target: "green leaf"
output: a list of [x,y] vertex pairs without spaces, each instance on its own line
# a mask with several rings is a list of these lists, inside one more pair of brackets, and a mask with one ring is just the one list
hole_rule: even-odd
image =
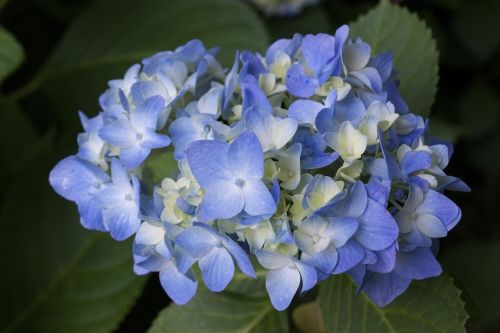
[[389,51],[394,54],[394,67],[399,73],[401,95],[409,106],[412,112],[424,116],[428,115],[434,100],[438,79],[438,54],[435,41],[430,31],[424,22],[420,20],[416,14],[412,14],[405,8],[392,4],[387,0],[382,0],[380,4],[365,15],[362,16],[350,25],[352,37],[360,37],[365,41],[371,44],[373,53],[377,54]]
[[500,266],[488,260],[479,260],[485,256],[492,258],[500,258],[500,244],[496,242],[484,242],[469,241],[447,249],[441,254],[440,259],[444,266],[465,288],[475,304],[483,314],[477,321],[477,325],[483,327],[496,323],[500,318],[500,286],[498,282],[500,279]]
[[455,287],[451,278],[446,275],[436,278],[412,282],[410,288],[390,305],[384,308],[379,307],[373,303],[362,293],[355,295],[356,287],[347,274],[332,277],[321,283],[319,295],[321,307],[325,321],[326,332],[361,333],[367,332],[372,333],[419,333],[423,332],[430,333],[455,333],[466,332],[464,326],[468,316],[464,309],[464,303],[460,297],[461,291]]
[[87,231],[80,225],[76,207],[58,196],[50,189],[48,182],[48,173],[56,161],[52,146],[46,145],[38,154],[24,164],[8,190],[8,195],[0,208],[0,251],[5,255],[1,258],[3,267],[0,277],[0,294],[2,298],[0,305],[0,332],[61,333],[82,333],[87,332],[100,333],[111,332],[118,325],[138,296],[145,280],[134,275],[132,268],[131,242],[117,242],[102,233]]
[[226,292],[216,294],[206,290],[201,290],[187,305],[181,306],[173,304],[162,310],[147,333],[201,333],[281,333],[288,332],[288,320],[286,312],[276,312],[267,297],[252,297]]
[[[21,46],[13,35],[9,32],[0,26],[0,83],[8,76],[15,71],[24,59],[24,52]],[[0,2],[0,8],[4,5]]]
[[38,97],[49,102],[52,106],[73,129],[77,124],[76,110],[81,109],[87,112],[97,112],[97,98],[106,88],[107,81],[123,77],[125,70],[132,64],[161,50],[172,50],[192,39],[199,38],[208,47],[221,46],[219,58],[225,66],[233,63],[236,49],[265,50],[268,42],[264,27],[253,11],[243,1],[225,0],[143,0],[139,2],[135,0],[123,0],[117,4],[115,0],[102,0],[95,3],[85,10],[67,31],[38,78],[31,84],[31,88],[18,94],[18,98],[28,93],[30,89],[40,87]]

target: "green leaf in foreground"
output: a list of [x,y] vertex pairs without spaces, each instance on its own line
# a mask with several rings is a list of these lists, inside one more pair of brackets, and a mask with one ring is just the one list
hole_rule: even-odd
[[201,332],[206,333],[279,333],[288,332],[288,320],[286,312],[276,312],[267,297],[251,297],[240,294],[225,292],[216,294],[202,289],[188,305],[180,306],[173,304],[162,310],[147,333],[197,333]]
[[[478,307],[481,312],[480,318],[475,318],[478,326],[483,327],[494,324],[500,320],[500,283],[500,266],[494,262],[496,258],[500,258],[500,245],[497,241],[484,242],[470,241],[468,242],[462,242],[450,248],[447,248],[441,255],[441,260],[445,268],[464,286],[472,300],[474,305]],[[485,255],[494,260],[481,260]]]
[[388,306],[382,309],[373,303],[362,293],[355,295],[356,287],[347,274],[332,277],[320,284],[319,298],[325,324],[326,332],[331,333],[344,332],[365,333],[419,333],[423,332],[430,333],[466,333],[464,326],[468,316],[464,308],[465,304],[460,297],[461,291],[455,287],[451,278],[446,275],[436,278],[419,281],[413,281],[409,289]]
[[[221,46],[218,57],[224,65],[229,66],[233,63],[236,49],[265,50],[268,42],[264,26],[254,12],[243,1],[225,0],[143,0],[139,2],[135,0],[123,0],[118,3],[114,0],[102,0],[94,3],[86,9],[67,31],[37,79],[28,90],[36,88],[38,97],[49,102],[52,108],[60,114],[63,120],[73,128],[77,126],[78,118],[75,112],[80,109],[90,113],[97,112],[97,98],[106,88],[106,83],[110,80],[122,77],[129,66],[159,51],[172,50],[195,38],[202,40],[207,47]],[[29,92],[20,91],[16,97],[21,97]]]
[[394,54],[394,67],[399,72],[398,77],[400,81],[400,92],[413,113],[427,116],[434,101],[438,79],[438,54],[435,41],[430,30],[422,20],[415,14],[410,13],[407,9],[396,5],[390,4],[388,0],[383,0],[378,6],[359,18],[350,25],[352,37],[359,37],[372,45],[372,53],[377,54],[390,51]]
[[24,59],[24,52],[22,47],[11,33],[6,30],[0,26],[0,83],[8,76],[14,71],[15,71]]
[[0,208],[0,250],[4,255],[2,259],[2,273],[0,277],[0,332],[61,333],[107,333],[116,328],[138,296],[145,280],[134,275],[132,268],[131,243],[111,240],[109,236],[101,233],[87,231],[80,225],[76,207],[58,196],[48,186],[48,172],[55,162],[51,146],[43,148],[17,172],[19,176],[12,180],[5,199]]

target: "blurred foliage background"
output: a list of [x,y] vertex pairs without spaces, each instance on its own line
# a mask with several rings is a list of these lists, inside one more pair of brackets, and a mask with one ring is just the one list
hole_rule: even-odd
[[[108,263],[94,261],[104,254],[115,253],[112,264],[124,271],[130,270],[128,243],[108,248],[105,240],[81,229],[76,220],[76,208],[53,195],[48,186],[48,172],[58,159],[75,151],[75,135],[80,131],[76,111],[81,109],[90,114],[97,113],[97,94],[104,90],[106,81],[117,76],[134,61],[162,48],[172,48],[194,37],[199,37],[210,46],[219,44],[232,46],[221,56],[228,66],[235,46],[262,50],[270,40],[299,33],[333,32],[337,26],[349,22],[375,5],[377,1],[326,0],[307,8],[297,17],[266,17],[256,9],[231,0],[204,1],[206,9],[190,14],[190,6],[195,0],[180,1],[173,9],[175,1],[37,0],[0,1],[0,25],[14,35],[23,46],[25,58],[21,66],[2,83],[0,99],[0,163],[2,170],[0,177],[1,252],[6,258],[2,266],[2,316],[23,307],[35,295],[34,305],[16,317],[14,324],[7,317],[0,319],[0,331],[31,332],[29,325],[20,324],[25,316],[35,315],[34,323],[47,320],[47,315],[54,306],[71,306],[64,289],[77,286],[84,295],[87,281],[98,278],[111,285],[117,282],[104,270],[98,277],[89,273]],[[462,289],[471,318],[468,323],[470,332],[500,332],[500,209],[498,193],[500,182],[500,0],[407,0],[398,2],[419,15],[431,27],[440,52],[440,82],[431,115],[431,128],[434,133],[455,142],[455,152],[447,173],[464,179],[473,190],[470,194],[450,194],[462,209],[464,219],[442,243],[440,260]],[[134,280],[121,282],[123,290],[117,290],[109,302],[116,305],[116,312],[104,315],[103,322],[118,332],[141,332],[146,330],[159,311],[169,303],[156,278]],[[132,294],[131,299],[139,298],[118,327],[109,320],[127,311],[132,301],[119,299],[125,290]],[[54,275],[68,282],[60,289],[54,290]],[[46,295],[55,293],[59,298],[57,305],[46,303]],[[225,29],[224,22],[238,19],[237,28]],[[75,257],[80,265],[77,271],[71,268]],[[89,244],[93,245],[91,251],[80,251]],[[49,291],[40,293],[47,284]]]

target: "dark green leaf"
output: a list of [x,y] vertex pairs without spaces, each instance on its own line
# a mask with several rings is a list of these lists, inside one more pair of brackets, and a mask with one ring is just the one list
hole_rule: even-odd
[[[8,76],[14,71],[15,71],[24,59],[24,53],[22,47],[11,33],[6,30],[0,26],[0,83]],[[0,3],[0,8],[4,4]]]
[[444,251],[440,258],[443,264],[449,272],[455,276],[458,281],[463,284],[471,297],[474,303],[481,311],[483,315],[479,319],[479,325],[484,326],[491,324],[500,319],[500,286],[498,282],[500,279],[500,266],[494,262],[489,260],[479,260],[484,257],[500,258],[500,244],[493,242],[469,242],[460,244]]
[[150,329],[148,333],[201,333],[281,333],[288,332],[288,321],[286,312],[276,312],[267,297],[251,297],[240,294],[235,294],[227,292],[216,294],[206,290],[201,290],[191,302],[183,306],[173,304],[162,310]]
[[390,4],[388,0],[383,0],[377,7],[359,18],[350,26],[352,37],[359,37],[371,44],[373,53],[376,54],[388,51],[392,52],[394,56],[394,67],[399,72],[400,86],[401,93],[413,113],[427,116],[433,103],[438,80],[438,54],[435,41],[430,31],[424,22],[420,20],[416,14],[412,14],[405,8],[396,5]]
[[174,49],[192,39],[199,38],[208,47],[220,46],[221,50],[218,58],[226,65],[232,64],[236,48],[263,51],[268,43],[265,31],[259,19],[247,5],[241,1],[227,0],[144,0],[139,2],[135,0],[124,0],[117,3],[113,0],[102,0],[97,2],[86,9],[65,34],[40,75],[32,84],[34,87],[41,86],[38,96],[47,101],[73,129],[77,126],[76,110],[80,109],[92,113],[97,112],[97,98],[106,88],[107,81],[122,77],[129,66],[158,51]]
[[379,307],[373,303],[362,293],[355,295],[356,287],[352,282],[349,276],[344,274],[332,277],[320,284],[320,303],[325,321],[326,332],[361,333],[402,333],[455,333],[466,332],[464,326],[468,316],[464,309],[464,303],[460,297],[461,291],[455,287],[451,278],[445,275],[438,278],[412,282],[410,288],[390,305],[384,308]]
[[131,242],[117,242],[100,233],[86,231],[79,223],[76,207],[58,196],[49,188],[48,174],[55,161],[51,146],[45,144],[35,156],[25,162],[8,189],[8,195],[0,208],[0,250],[4,255],[2,261],[3,268],[0,277],[0,293],[2,297],[0,304],[0,332],[60,333],[87,332],[100,333],[111,332],[120,322],[141,291],[144,279],[135,276],[132,270]]

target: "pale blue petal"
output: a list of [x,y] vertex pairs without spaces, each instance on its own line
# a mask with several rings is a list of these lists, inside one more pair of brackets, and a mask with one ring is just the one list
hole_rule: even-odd
[[245,198],[242,189],[233,183],[228,181],[220,181],[207,188],[202,201],[196,213],[197,217],[203,222],[211,221],[217,219],[228,219],[234,217],[242,211],[245,204]]
[[156,128],[159,114],[163,109],[165,105],[165,101],[163,97],[157,95],[149,98],[139,105],[136,110],[131,113],[130,118],[132,125],[138,130],[144,130],[147,128],[155,130]]
[[255,134],[251,132],[245,132],[236,138],[231,145],[227,154],[228,165],[233,174],[244,180],[249,179],[262,179],[264,172],[264,158],[261,144],[260,144],[259,140]]
[[270,297],[273,306],[276,310],[281,311],[287,308],[290,304],[299,287],[301,280],[300,272],[295,267],[291,268],[289,264],[287,266],[269,271],[266,276],[266,288]]
[[257,278],[255,272],[251,262],[246,252],[234,241],[228,238],[223,241],[224,247],[228,250],[240,270],[245,274],[253,278]]
[[398,252],[397,261],[395,271],[397,274],[406,278],[419,280],[440,275],[442,272],[442,268],[434,256],[429,248],[423,247],[419,247],[414,250],[407,252]]
[[262,181],[258,180],[252,180],[250,181],[246,181],[243,187],[243,191],[245,204],[244,209],[248,214],[253,216],[262,215],[273,214],[276,210],[277,206],[275,201],[271,194],[267,188]]
[[254,253],[257,258],[259,262],[264,268],[271,269],[277,269],[282,267],[286,265],[289,265],[293,263],[292,259],[288,256],[259,249],[254,252]]
[[409,287],[411,279],[405,278],[394,273],[380,274],[382,273],[367,272],[362,289],[369,298],[376,304],[381,307],[383,307],[389,304]]
[[120,151],[120,159],[123,163],[128,169],[134,169],[140,166],[142,162],[144,162],[150,153],[151,149],[144,147],[137,143],[131,146],[126,148],[122,148]]
[[200,258],[207,255],[210,251],[220,243],[220,241],[214,234],[207,230],[198,226],[193,226],[185,229],[177,235],[175,239],[176,245],[182,248],[186,253],[195,258]]
[[338,256],[338,260],[334,270],[330,273],[339,274],[345,272],[351,269],[360,263],[364,259],[365,255],[365,250],[358,244],[354,241],[350,240],[343,246],[337,249]]
[[312,266],[325,273],[329,273],[334,270],[337,264],[338,258],[338,254],[336,248],[333,246],[329,246],[324,250],[320,252],[315,253],[311,256],[307,255],[304,251],[302,254],[301,261]]
[[198,183],[204,188],[210,187],[213,184],[221,180],[229,180],[235,177],[227,170],[229,170],[227,162],[227,153],[229,149],[229,145],[222,142],[210,140],[202,140],[191,143],[191,144],[187,151],[187,156],[190,169]]
[[311,96],[315,93],[316,89],[319,85],[318,79],[311,77],[307,76],[305,70],[303,66],[298,64],[293,64],[295,65],[291,66],[287,73],[286,80],[286,84],[289,92],[298,97],[307,98]]
[[161,284],[167,295],[171,298],[174,303],[181,305],[188,303],[196,293],[198,283],[197,282],[194,277],[194,274],[190,273],[185,275],[178,271],[176,266],[174,264],[170,264],[169,266],[160,272],[159,276]]
[[418,214],[430,214],[434,215],[440,219],[446,226],[449,231],[459,222],[461,215],[461,211],[459,207],[452,201],[444,195],[438,192],[431,190],[429,190],[426,194],[421,204],[417,209]]
[[105,209],[103,212],[103,220],[104,224],[107,228],[114,239],[119,241],[124,240],[128,238],[134,234],[138,229],[140,225],[141,221],[139,218],[139,211],[135,205],[128,205],[128,207],[121,206],[110,208]]
[[384,206],[381,205],[372,199],[368,199],[368,202],[365,213],[358,218],[359,227],[357,232],[354,237],[357,241],[366,248],[373,251],[379,251],[387,248],[396,241],[399,231],[398,227],[394,219]]
[[447,236],[448,230],[447,228],[439,218],[433,215],[429,214],[421,214],[416,221],[417,226],[420,231],[427,236],[433,238],[439,238]]
[[291,104],[288,110],[288,116],[297,119],[299,124],[303,124],[314,125],[316,117],[321,110],[326,107],[324,105],[318,102],[310,100],[305,100],[299,99]]
[[331,60],[336,56],[335,51],[335,38],[330,35],[321,33],[316,35],[307,35],[302,39],[301,50],[307,64],[312,70],[315,75],[319,75]]
[[117,120],[105,126],[99,130],[99,137],[104,141],[120,148],[126,148],[134,145],[137,141],[136,137],[136,133],[134,129],[128,120]]
[[296,260],[295,264],[300,274],[302,282],[302,286],[301,291],[302,293],[311,289],[316,285],[317,281],[317,274],[315,269],[307,264],[302,263]]
[[334,218],[329,219],[330,222],[326,231],[330,238],[330,242],[337,248],[342,247],[356,232],[358,228],[358,223],[355,218],[346,217],[342,218]]
[[415,172],[429,169],[433,165],[432,156],[428,152],[424,151],[416,151],[414,152],[409,152],[405,154],[400,163],[401,172],[406,175],[409,175]]
[[50,184],[57,193],[68,200],[74,201],[78,201],[88,194],[97,191],[102,184],[109,181],[109,176],[103,171],[96,166],[86,161],[70,156],[60,161],[50,173],[49,178]]
[[205,256],[199,260],[199,264],[203,280],[208,289],[212,291],[219,292],[226,288],[226,287],[234,276],[234,265],[232,257],[226,249],[222,247],[215,247]]
[[371,271],[382,273],[388,273],[392,271],[396,263],[396,244],[391,245],[391,246],[384,250],[375,252],[377,259],[376,263],[368,265],[367,269]]

